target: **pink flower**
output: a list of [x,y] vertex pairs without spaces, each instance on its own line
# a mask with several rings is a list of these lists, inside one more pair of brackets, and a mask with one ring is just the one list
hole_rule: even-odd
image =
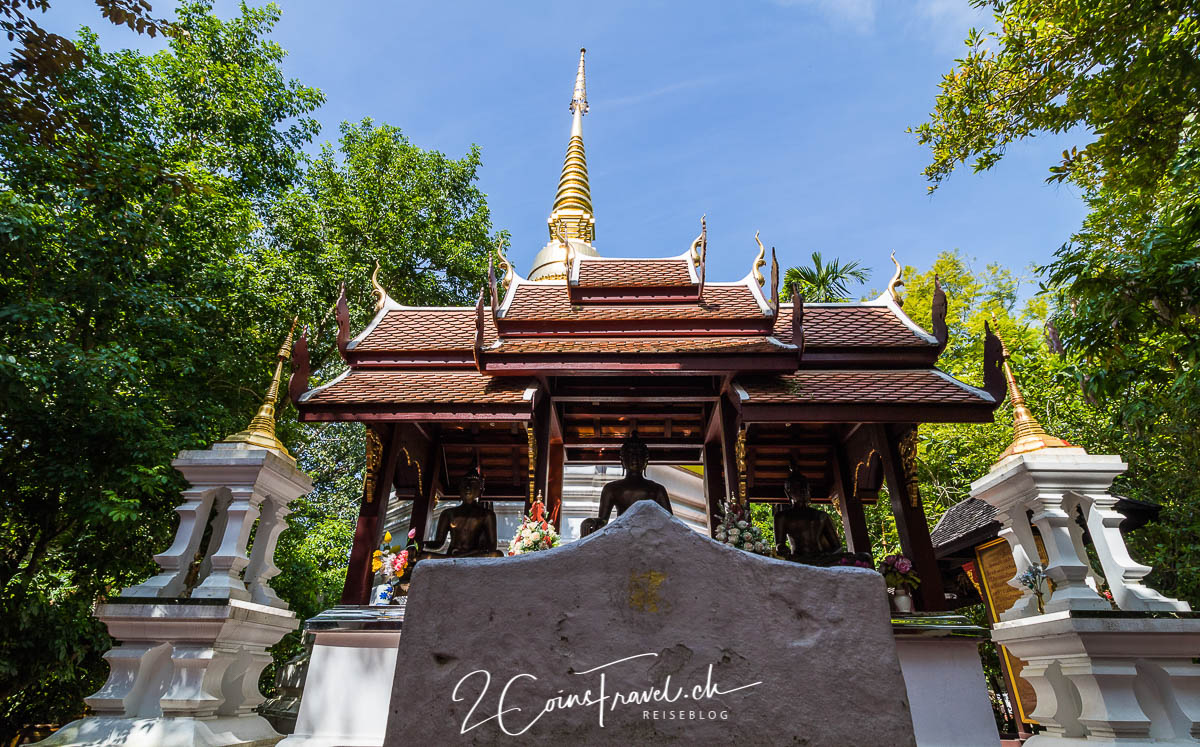
[[409,539],[413,539],[415,537],[416,533],[416,529],[414,528],[409,531],[408,535],[407,535]]
[[896,570],[902,573],[909,573],[912,569],[912,562],[907,558],[902,556],[896,559],[895,566]]

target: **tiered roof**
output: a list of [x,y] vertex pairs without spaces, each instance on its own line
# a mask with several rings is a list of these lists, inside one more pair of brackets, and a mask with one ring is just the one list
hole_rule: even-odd
[[[529,377],[583,373],[734,374],[731,384],[743,407],[777,409],[782,405],[820,412],[866,405],[893,409],[899,421],[907,408],[920,408],[920,419],[936,420],[941,409],[953,420],[988,420],[996,398],[935,368],[944,341],[914,325],[888,292],[875,301],[829,304],[771,304],[751,274],[737,282],[708,283],[700,290],[696,266],[685,255],[663,259],[620,259],[575,258],[568,279],[549,281],[514,279],[496,306],[408,308],[388,299],[365,330],[344,346],[349,370],[340,380],[303,395],[299,401],[304,419],[336,419],[339,408],[398,420],[444,406],[463,414],[463,404],[505,405],[507,418],[530,408],[528,391],[539,386]],[[638,288],[639,300],[612,301],[608,294],[628,288]],[[597,295],[571,298],[585,280]],[[684,300],[682,290],[695,288],[695,300]]]

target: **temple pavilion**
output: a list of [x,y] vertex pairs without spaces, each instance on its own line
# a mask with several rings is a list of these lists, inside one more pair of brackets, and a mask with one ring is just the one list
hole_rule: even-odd
[[486,479],[485,501],[524,507],[541,494],[556,525],[562,520],[564,470],[570,465],[617,465],[619,444],[635,430],[651,449],[651,463],[699,468],[709,529],[719,522],[722,502],[731,496],[753,503],[782,504],[789,464],[795,462],[810,480],[814,502],[833,504],[841,516],[848,551],[871,550],[863,506],[877,501],[885,484],[903,547],[922,579],[917,601],[920,610],[945,609],[946,601],[914,470],[917,425],[927,422],[989,422],[1005,390],[998,357],[990,353],[984,390],[971,386],[938,369],[937,361],[947,342],[946,299],[939,286],[933,299],[932,330],[921,329],[903,311],[899,268],[885,292],[871,302],[805,303],[780,286],[779,264],[760,243],[744,277],[730,281],[706,276],[707,231],[669,256],[631,259],[601,256],[594,243],[596,231],[581,124],[588,110],[582,49],[572,101],[570,139],[548,222],[549,241],[538,254],[528,278],[520,275],[499,249],[486,286],[474,307],[418,307],[398,305],[377,283],[375,315],[366,328],[352,335],[344,292],[338,303],[338,348],[349,368],[338,379],[309,390],[307,358],[300,343],[289,390],[303,421],[357,421],[367,425],[367,474],[342,603],[366,604],[372,581],[370,557],[381,536],[391,495],[412,500],[411,525],[424,538],[437,500],[457,494],[457,481],[477,463]]

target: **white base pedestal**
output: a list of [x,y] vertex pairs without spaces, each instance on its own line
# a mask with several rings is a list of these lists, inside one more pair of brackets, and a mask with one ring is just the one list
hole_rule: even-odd
[[106,654],[111,674],[102,689],[85,699],[96,715],[67,724],[38,745],[142,745],[158,747],[210,747],[234,745],[273,745],[282,737],[253,709],[264,700],[258,689],[259,675],[271,658],[266,649],[296,627],[295,614],[287,610],[238,600],[177,600],[121,598],[99,606],[95,613],[119,644]]
[[62,728],[38,745],[121,745],[125,747],[268,747],[277,743],[281,738],[262,717],[255,716],[198,719],[189,717],[167,718],[145,718],[95,717],[78,720]]
[[918,747],[998,747],[1000,741],[987,691],[977,647],[987,634],[960,617],[913,616],[895,624],[897,651],[908,695]]
[[992,638],[1028,663],[1021,674],[1037,692],[1037,708],[1029,715],[1046,729],[1026,743],[1030,745],[1158,745],[1174,743],[1194,744],[1200,736],[1200,667],[1192,662],[1200,649],[1200,614],[1189,612],[1148,613],[1113,611],[1064,611],[997,623]]
[[391,700],[404,608],[400,605],[385,607],[337,607],[309,620],[307,627],[315,639],[294,734],[282,741],[279,747],[380,747],[383,743]]

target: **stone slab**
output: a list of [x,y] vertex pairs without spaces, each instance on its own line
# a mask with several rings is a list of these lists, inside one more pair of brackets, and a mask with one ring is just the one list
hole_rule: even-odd
[[819,569],[752,555],[701,536],[651,502],[641,502],[600,532],[558,549],[509,558],[424,561],[415,570],[397,661],[385,745],[440,744],[607,745],[654,744],[915,745],[911,714],[891,627],[883,578],[872,571],[854,568]]

